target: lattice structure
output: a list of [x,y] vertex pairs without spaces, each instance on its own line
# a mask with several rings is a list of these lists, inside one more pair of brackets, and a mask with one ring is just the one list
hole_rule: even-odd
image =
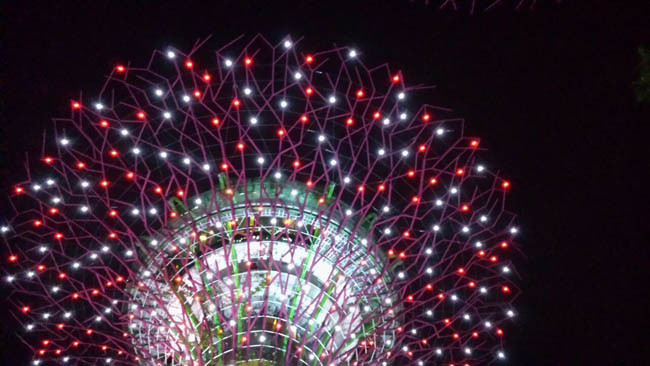
[[368,69],[361,60],[359,51],[345,47],[307,53],[302,41],[286,38],[275,44],[261,36],[232,41],[215,52],[198,42],[188,53],[174,48],[154,52],[147,66],[116,65],[99,93],[72,100],[70,118],[56,119],[39,161],[30,163],[26,180],[15,185],[9,203],[15,215],[5,220],[1,232],[9,250],[7,281],[16,289],[14,313],[26,326],[21,336],[34,348],[34,365],[479,365],[505,360],[502,339],[516,316],[511,304],[518,291],[512,282],[513,216],[503,209],[509,184],[481,162],[479,139],[463,135],[463,121],[444,108],[420,102],[427,88],[406,85],[402,74],[385,65]]
[[[513,6],[516,10],[529,9],[534,9],[538,4],[538,0],[424,0],[425,4],[428,5],[436,6],[441,9],[462,10],[466,9],[472,14],[481,11],[487,11],[500,6]],[[555,3],[560,3],[562,0],[554,0]]]

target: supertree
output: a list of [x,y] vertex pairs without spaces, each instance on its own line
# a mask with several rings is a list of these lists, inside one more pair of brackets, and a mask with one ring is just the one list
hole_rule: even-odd
[[6,280],[15,288],[11,310],[26,328],[20,334],[34,351],[33,365],[430,365],[480,365],[505,360],[502,340],[516,314],[511,304],[519,291],[509,277],[515,274],[510,252],[516,249],[514,216],[504,209],[504,199],[511,184],[482,162],[480,140],[463,135],[463,121],[447,109],[420,101],[427,96],[427,86],[407,86],[402,73],[387,66],[365,67],[359,51],[345,46],[311,53],[301,51],[303,41],[285,38],[275,44],[260,35],[250,38],[241,37],[212,52],[203,52],[205,39],[186,52],[173,48],[155,51],[146,66],[115,65],[100,92],[71,100],[69,117],[55,119],[40,156],[27,163],[26,179],[14,185],[7,206],[14,214],[8,215],[0,231],[9,251]]

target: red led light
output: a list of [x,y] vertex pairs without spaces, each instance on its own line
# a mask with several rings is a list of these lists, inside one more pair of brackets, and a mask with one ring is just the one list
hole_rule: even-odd
[[134,178],[135,174],[132,172],[127,172],[126,174],[126,178],[130,180]]
[[305,58],[305,62],[308,64],[312,63],[314,59],[313,56],[309,55],[308,54]]
[[300,119],[303,123],[308,121],[309,120],[307,115],[302,115]]
[[352,119],[351,117],[347,119],[346,122],[347,125],[350,126],[354,124],[354,122],[353,117]]
[[109,122],[106,120],[101,120],[100,122],[100,126],[104,128],[110,127],[109,126]]
[[295,160],[293,163],[294,168],[297,168],[301,166],[299,165],[301,165],[299,160]]
[[411,170],[410,169],[407,173],[407,175],[409,178],[413,178],[415,175],[415,171]]
[[501,185],[503,189],[508,189],[510,186],[510,182],[508,181],[503,181]]
[[474,139],[470,141],[470,147],[475,148],[479,146],[479,140],[475,139]]
[[207,73],[206,72],[203,76],[203,80],[207,82],[211,80],[211,75]]
[[115,69],[118,73],[122,73],[126,70],[124,66],[122,65],[117,65],[115,68]]
[[373,118],[375,119],[379,119],[381,117],[381,113],[380,112],[376,112],[373,114]]
[[81,108],[81,104],[79,102],[74,101],[71,105],[73,109],[79,109]]
[[430,120],[431,116],[429,114],[425,114],[422,116],[422,120],[426,122]]
[[187,60],[185,64],[186,68],[190,69],[193,68],[194,64],[193,61],[189,60]]
[[464,169],[460,168],[456,170],[456,174],[459,175],[463,175],[465,173]]
[[184,195],[184,191],[182,190],[178,190],[176,193],[177,196],[179,197],[183,197]]
[[63,238],[63,234],[61,233],[56,233],[55,236],[56,239],[61,239]]
[[246,59],[245,57],[245,61],[244,61],[246,65],[251,65],[253,61],[252,60],[252,59],[247,57]]
[[287,132],[283,129],[278,129],[277,134],[280,137],[284,137],[286,133]]
[[82,162],[77,162],[76,167],[81,170],[85,168],[86,166],[86,164]]
[[113,157],[116,157],[120,154],[115,150],[113,149],[109,151],[109,155]]
[[15,187],[14,191],[16,192],[14,193],[20,194],[24,192],[24,188],[20,187]]
[[423,145],[419,145],[418,150],[420,152],[425,152],[426,150],[426,145],[422,144]]
[[461,211],[466,212],[468,212],[470,210],[470,206],[466,204],[463,204],[461,207]]
[[392,77],[392,81],[394,82],[398,82],[400,81],[400,77],[399,75],[395,75]]
[[310,87],[308,87],[305,91],[306,94],[308,95],[312,95],[313,93],[313,89]]
[[434,177],[430,179],[429,183],[432,185],[438,184],[437,183],[437,179]]
[[365,97],[363,96],[365,95],[363,90],[361,89],[360,89],[356,92],[356,96],[359,98]]
[[102,180],[101,182],[100,180],[100,185],[103,187],[107,187],[109,186],[109,182],[106,180]]
[[195,90],[194,93],[193,93],[196,98],[199,98],[201,96],[201,92],[197,90]]
[[54,159],[50,157],[47,157],[43,158],[43,161],[47,164],[51,164],[54,160]]
[[137,118],[142,120],[143,119],[144,119],[146,115],[145,114],[145,113],[141,111],[137,113]]
[[10,255],[8,259],[9,261],[10,262],[16,262],[18,259],[19,258],[15,255],[11,255],[11,257]]
[[219,125],[220,121],[219,118],[215,117],[212,120],[212,124],[216,126]]
[[237,144],[237,149],[241,151],[244,150],[245,145],[244,144],[240,142],[240,143]]
[[239,99],[234,99],[232,103],[235,107],[239,107],[241,103]]

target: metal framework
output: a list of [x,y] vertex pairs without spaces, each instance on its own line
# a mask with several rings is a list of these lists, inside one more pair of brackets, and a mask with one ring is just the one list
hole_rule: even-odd
[[503,209],[509,182],[498,177],[480,157],[480,139],[464,136],[463,121],[444,108],[424,103],[427,87],[409,85],[387,65],[365,67],[358,50],[343,47],[305,53],[301,40],[286,38],[275,44],[260,35],[248,39],[240,37],[211,53],[201,40],[188,53],[172,47],[154,52],[147,66],[115,65],[100,93],[72,100],[70,117],[56,119],[39,161],[28,164],[27,180],[16,184],[9,203],[15,214],[2,225],[2,237],[10,250],[7,279],[16,289],[14,312],[26,326],[24,337],[34,350],[34,365],[389,365],[479,365],[505,360],[502,339],[516,314],[511,305],[518,291],[509,277],[514,274],[510,251],[515,250],[513,216]]

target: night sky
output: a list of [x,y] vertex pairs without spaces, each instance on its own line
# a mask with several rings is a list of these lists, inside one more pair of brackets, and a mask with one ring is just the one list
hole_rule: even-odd
[[[335,44],[356,46],[368,66],[387,62],[404,72],[406,82],[437,85],[434,103],[450,107],[466,119],[467,133],[481,137],[491,164],[513,183],[508,207],[519,214],[521,244],[526,255],[518,264],[523,294],[516,303],[520,328],[508,337],[509,365],[648,365],[649,333],[650,197],[647,175],[650,169],[650,103],[636,103],[633,84],[638,75],[637,47],[650,44],[650,5],[633,7],[634,1],[565,1],[560,5],[543,0],[535,10],[515,10],[508,6],[470,16],[466,11],[440,11],[420,0],[342,2],[328,1],[261,2],[238,1],[209,1],[215,5],[153,5],[159,2],[53,2],[49,5],[32,2],[5,2],[0,10],[2,27],[0,101],[0,195],[7,196],[11,183],[23,179],[21,168],[25,152],[39,155],[43,132],[52,117],[69,115],[69,101],[83,89],[91,96],[103,83],[103,78],[117,62],[145,64],[154,48],[173,46],[188,50],[196,39],[212,35],[209,45],[214,47],[238,35],[262,33],[276,42],[288,34],[296,38],[304,35],[303,46],[318,50]],[[0,317],[0,365],[24,365],[32,356],[14,334],[23,330],[5,310]],[[9,294],[4,283],[0,284],[0,295]],[[3,266],[7,248],[0,248]]]

